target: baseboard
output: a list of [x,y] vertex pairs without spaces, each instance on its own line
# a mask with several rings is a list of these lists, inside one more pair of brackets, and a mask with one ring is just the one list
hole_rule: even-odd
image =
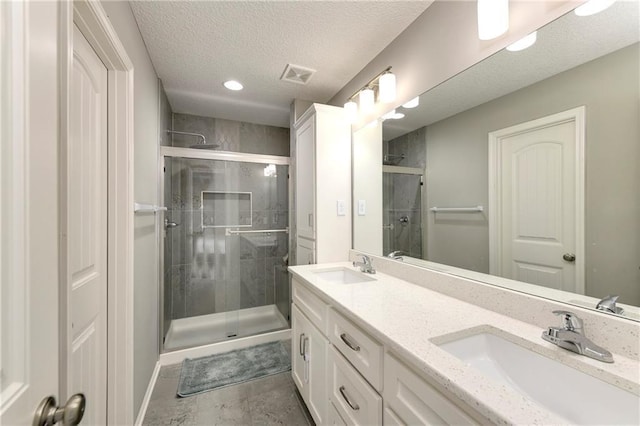
[[159,361],[156,364],[151,377],[145,394],[139,411],[135,422],[135,426],[141,426],[145,417],[154,388],[162,365]]
[[291,329],[278,331],[221,342],[192,348],[168,352],[164,353],[160,355],[159,364],[163,366],[180,363],[187,358],[193,358],[216,354],[260,344],[280,340],[285,340],[291,338]]

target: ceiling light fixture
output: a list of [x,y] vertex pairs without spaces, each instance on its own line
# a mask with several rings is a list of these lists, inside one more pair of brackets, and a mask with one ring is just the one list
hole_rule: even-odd
[[506,47],[506,50],[513,52],[521,51],[530,47],[536,42],[537,38],[537,31],[535,31],[514,43]]
[[243,85],[239,82],[234,80],[229,80],[223,83],[223,85],[228,89],[234,91],[238,91],[243,89]]
[[509,24],[509,0],[477,0],[478,30],[479,40],[491,40],[503,34],[508,30]]
[[596,14],[603,11],[612,5],[616,0],[590,0],[575,9],[574,12],[577,16],[588,16]]
[[418,106],[419,106],[419,96],[418,96],[403,104],[402,107],[408,109],[414,108]]

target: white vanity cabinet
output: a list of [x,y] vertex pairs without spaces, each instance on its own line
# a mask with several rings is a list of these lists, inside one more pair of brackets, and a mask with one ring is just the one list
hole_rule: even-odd
[[295,123],[295,197],[296,257],[298,264],[319,263],[346,260],[351,246],[351,134],[350,127],[343,108],[313,103],[309,108]]
[[413,371],[406,365],[392,354],[386,353],[384,357],[384,403],[383,424],[388,425],[474,425],[478,423],[450,399]]
[[292,331],[292,377],[316,424],[320,425],[328,423],[327,412],[328,412],[327,365],[329,342],[326,336],[326,313],[327,305],[319,298],[293,279]]

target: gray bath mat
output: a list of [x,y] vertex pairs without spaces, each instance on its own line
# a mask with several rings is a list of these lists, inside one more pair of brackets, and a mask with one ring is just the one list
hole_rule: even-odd
[[193,359],[185,359],[183,363],[177,393],[181,398],[209,391],[214,389],[244,382],[254,379],[287,371],[291,369],[290,356],[281,342],[277,341],[219,354]]

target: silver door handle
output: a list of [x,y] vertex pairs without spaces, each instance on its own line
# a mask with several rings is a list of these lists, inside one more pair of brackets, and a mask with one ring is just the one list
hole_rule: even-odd
[[341,340],[350,348],[354,351],[359,352],[360,350],[360,346],[356,344],[351,342],[348,337],[346,333],[342,333],[340,336]]
[[304,348],[303,343],[305,338],[305,334],[303,333],[301,333],[299,339],[299,352],[300,356],[304,356]]
[[308,216],[308,226],[313,229],[313,213],[309,213]]
[[83,417],[86,404],[86,398],[81,392],[70,397],[64,406],[57,408],[56,399],[52,396],[45,397],[41,402],[36,410],[33,420],[32,426],[51,426],[61,421],[64,426],[75,426],[79,424]]
[[566,253],[563,255],[563,259],[568,262],[573,262],[577,259],[576,258],[575,254],[570,253]]
[[352,403],[350,399],[346,393],[346,390],[344,386],[340,386],[339,390],[343,398],[346,402],[351,408],[352,410],[357,411],[359,410],[359,405],[355,403]]

